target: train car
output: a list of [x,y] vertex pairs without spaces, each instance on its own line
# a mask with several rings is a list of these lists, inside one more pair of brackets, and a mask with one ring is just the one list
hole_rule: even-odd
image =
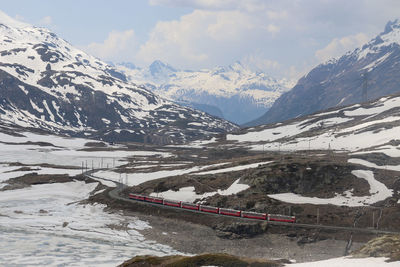
[[193,210],[199,210],[199,204],[188,203],[186,202],[182,202],[181,204],[181,208]]
[[230,209],[220,208],[219,211],[220,214],[225,215],[239,217],[241,217],[241,211],[237,210]]
[[145,196],[145,201],[154,203],[159,204],[163,204],[163,198],[157,197]]
[[274,221],[285,222],[294,223],[296,222],[296,218],[295,216],[291,216],[276,214],[268,214],[268,221]]
[[181,201],[170,200],[164,199],[163,204],[163,205],[175,207],[181,207]]
[[200,205],[199,210],[203,212],[213,213],[217,214],[219,213],[219,209],[218,207],[206,206]]
[[246,218],[255,219],[265,220],[267,219],[267,215],[268,214],[264,213],[248,212],[242,211],[242,217]]
[[145,196],[139,195],[140,194],[129,193],[129,198],[132,199],[136,200],[145,201]]

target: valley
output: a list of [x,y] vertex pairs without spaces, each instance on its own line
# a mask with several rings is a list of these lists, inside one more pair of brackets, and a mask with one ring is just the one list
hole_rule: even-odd
[[[400,99],[397,76],[398,71],[400,24],[398,20],[388,23],[383,32],[363,46],[317,66],[299,80],[291,91],[292,83],[289,79],[275,79],[238,61],[226,67],[217,67],[195,71],[177,69],[157,59],[143,69],[128,63],[112,64],[95,57],[59,37],[49,29],[34,26],[10,17],[0,10],[0,235],[0,263],[12,266],[162,266],[178,266],[227,265],[238,260],[240,266],[301,266],[307,264],[346,262],[362,266],[366,263],[394,266],[400,258],[400,138]],[[265,64],[280,69],[278,62],[263,60]]]
[[[376,235],[373,230],[398,232],[400,192],[397,146],[389,137],[388,141],[374,142],[372,147],[322,150],[319,142],[310,142],[309,147],[294,146],[292,142],[297,142],[314,131],[310,123],[307,131],[287,131],[279,148],[271,149],[279,139],[272,138],[264,143],[257,139],[236,143],[230,135],[181,145],[158,146],[135,143],[109,144],[101,141],[53,136],[43,132],[36,132],[5,122],[0,126],[2,150],[0,196],[7,205],[0,210],[3,232],[20,231],[82,240],[87,243],[92,237],[100,244],[95,251],[85,250],[79,254],[82,260],[105,249],[110,262],[119,263],[122,250],[109,251],[108,246],[116,247],[130,242],[139,255],[149,250],[158,255],[222,252],[256,258],[285,258],[301,262],[342,256],[350,238],[354,241],[349,251],[354,251]],[[270,223],[246,222],[227,216],[221,218],[143,205],[139,203],[127,203],[111,198],[108,193],[122,183],[125,187],[119,195],[124,198],[131,192],[193,202],[200,202],[206,205],[257,212],[295,215],[298,223],[314,224],[324,226],[355,227],[373,231],[368,233],[319,228],[304,228]],[[358,132],[362,135],[376,131],[372,114],[380,118],[378,125],[382,127],[382,114],[390,114],[392,97],[364,106],[370,119],[370,123],[363,123],[367,128]],[[319,120],[327,121],[327,115],[346,113],[346,110],[312,115],[314,124],[321,131]],[[270,130],[276,134],[280,128],[303,124],[310,118],[303,118],[298,121],[278,125]],[[234,135],[266,134],[263,126]],[[336,129],[355,128],[354,124],[344,126],[336,125]],[[47,249],[57,245],[50,241],[43,246]],[[3,251],[1,258],[10,260],[11,256]],[[59,261],[49,255],[48,262],[53,264]],[[22,259],[17,257],[13,263],[23,263]],[[67,252],[63,257],[67,263],[70,257]],[[381,134],[393,128],[383,127]],[[89,177],[81,175],[87,171],[92,172]],[[57,198],[50,197],[52,191],[56,192]],[[243,243],[250,249],[242,250]],[[59,199],[61,191],[63,196],[64,200]],[[280,250],[283,245],[287,250]]]

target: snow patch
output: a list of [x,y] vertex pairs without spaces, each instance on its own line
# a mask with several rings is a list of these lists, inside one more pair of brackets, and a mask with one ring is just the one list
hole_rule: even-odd
[[367,206],[383,200],[393,195],[393,190],[388,188],[382,183],[376,180],[372,171],[362,170],[355,170],[351,173],[359,178],[366,179],[370,186],[369,196],[353,196],[351,190],[345,191],[343,195],[336,194],[336,196],[332,198],[328,198],[306,197],[292,193],[270,194],[269,197],[275,199],[279,200],[283,202],[300,204],[331,205],[354,207]]
[[236,194],[251,187],[245,184],[240,184],[239,181],[241,179],[237,179],[230,187],[225,190],[218,189],[216,192],[209,192],[202,194],[195,194],[195,188],[192,186],[180,188],[178,191],[169,190],[161,193],[151,193],[150,196],[159,196],[168,199],[172,199],[179,200],[187,202],[193,202],[197,199],[201,200],[215,195],[217,194],[225,196]]

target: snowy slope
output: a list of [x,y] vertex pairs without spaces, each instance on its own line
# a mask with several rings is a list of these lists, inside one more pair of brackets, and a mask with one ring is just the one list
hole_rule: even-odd
[[362,151],[380,151],[392,157],[400,157],[400,147],[398,143],[400,136],[400,95],[395,95],[382,98],[378,100],[361,105],[357,104],[342,108],[338,108],[288,121],[281,123],[272,124],[253,128],[249,128],[238,134],[231,134],[227,135],[227,140],[236,142],[240,142],[241,145],[248,145],[257,150],[306,150],[310,149],[335,150],[344,150],[353,152]]
[[81,51],[46,29],[34,27],[14,20],[3,13],[0,13],[0,111],[1,119],[11,121],[23,126],[39,128],[76,135],[87,135],[112,140],[124,140],[161,143],[180,142],[190,139],[234,129],[236,126],[198,111],[177,105],[156,95],[145,88],[128,82],[125,76],[107,64]]
[[268,112],[258,119],[248,124],[250,126],[282,121],[326,109],[331,107],[342,106],[372,100],[387,95],[400,92],[400,80],[399,76],[400,68],[400,21],[396,20],[387,24],[384,31],[375,38],[361,47],[349,52],[337,59],[332,59],[316,67],[305,76],[299,80],[296,86],[290,91],[282,95],[274,104]]
[[154,91],[168,98],[183,104],[197,107],[214,115],[221,116],[236,123],[241,124],[249,121],[259,116],[267,110],[281,94],[293,86],[291,82],[285,79],[277,80],[261,72],[254,72],[246,68],[239,61],[227,67],[219,67],[212,69],[203,69],[198,71],[178,70],[169,65],[157,60],[148,67],[141,69],[131,65],[119,64],[117,66],[130,80],[138,84],[143,84],[150,88]]

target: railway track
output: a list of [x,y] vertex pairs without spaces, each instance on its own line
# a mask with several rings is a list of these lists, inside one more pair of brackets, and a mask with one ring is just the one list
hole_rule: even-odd
[[[394,231],[375,229],[368,228],[350,227],[338,226],[315,224],[293,223],[280,222],[274,221],[268,221],[268,224],[280,226],[284,226],[294,228],[322,229],[339,231],[352,232],[364,233],[377,234],[400,234],[400,231]],[[178,208],[147,202],[140,202],[120,195],[121,192],[125,186],[121,183],[108,179],[94,176],[91,174],[99,170],[91,170],[83,174],[90,178],[99,179],[116,183],[117,187],[110,191],[108,194],[110,198],[126,202],[144,205],[153,206],[164,209],[176,210]],[[203,214],[209,216],[222,216],[219,214],[205,213],[197,210],[179,209],[180,211],[198,213]],[[228,216],[228,217],[239,220],[254,221],[261,221],[258,219],[254,219],[239,217]]]

